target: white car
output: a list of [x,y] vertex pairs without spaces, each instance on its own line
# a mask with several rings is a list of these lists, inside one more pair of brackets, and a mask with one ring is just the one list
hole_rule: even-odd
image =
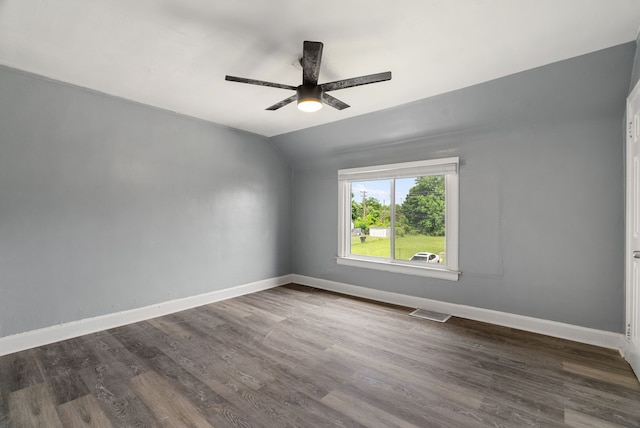
[[440,259],[440,256],[436,254],[427,252],[418,252],[412,256],[410,260],[415,261],[421,261],[429,263],[439,263]]

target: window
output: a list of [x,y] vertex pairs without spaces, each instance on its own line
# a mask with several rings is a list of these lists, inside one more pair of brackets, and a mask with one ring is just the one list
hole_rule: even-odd
[[459,158],[449,158],[339,170],[339,246],[337,263],[347,265],[452,280],[458,280],[458,174]]

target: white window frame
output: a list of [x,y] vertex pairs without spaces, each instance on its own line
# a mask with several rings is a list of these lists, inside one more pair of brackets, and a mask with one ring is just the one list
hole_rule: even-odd
[[[339,196],[339,214],[338,221],[339,243],[337,264],[370,269],[457,281],[460,274],[458,265],[459,215],[459,181],[458,177],[459,163],[459,157],[447,158],[345,169],[338,170]],[[403,260],[396,260],[392,258],[372,257],[351,254],[351,183],[356,181],[375,180],[380,180],[415,177],[430,175],[445,175],[445,235],[446,265],[431,265]],[[395,192],[392,184],[390,205],[395,213]],[[392,213],[391,230],[391,240],[395,237],[395,221]]]

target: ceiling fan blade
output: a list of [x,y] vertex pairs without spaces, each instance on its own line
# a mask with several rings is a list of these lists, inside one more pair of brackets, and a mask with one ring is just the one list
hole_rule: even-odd
[[226,75],[225,80],[235,82],[250,84],[254,85],[272,87],[292,90],[296,90],[295,86],[288,85],[270,82],[240,77]]
[[391,78],[391,72],[384,72],[380,73],[357,77],[326,83],[319,85],[325,92],[330,91],[348,88],[358,86],[390,80]]
[[302,59],[303,75],[303,85],[308,86],[316,86],[318,81],[323,47],[323,43],[320,42],[304,41],[303,46],[303,55]]
[[292,102],[297,100],[297,94],[295,94],[265,109],[267,110],[274,111],[291,103]]
[[322,97],[322,101],[326,104],[339,110],[342,110],[351,106],[334,97],[323,92]]

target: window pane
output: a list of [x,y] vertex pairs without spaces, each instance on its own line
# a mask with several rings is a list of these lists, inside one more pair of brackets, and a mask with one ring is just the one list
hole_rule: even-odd
[[378,257],[390,258],[390,196],[391,180],[377,180],[375,181],[360,181],[351,183],[351,221],[351,254]]
[[446,260],[445,247],[445,177],[441,175],[399,179],[395,179],[396,206],[395,225],[395,258],[399,260],[411,260],[423,263],[436,263],[445,264]]

